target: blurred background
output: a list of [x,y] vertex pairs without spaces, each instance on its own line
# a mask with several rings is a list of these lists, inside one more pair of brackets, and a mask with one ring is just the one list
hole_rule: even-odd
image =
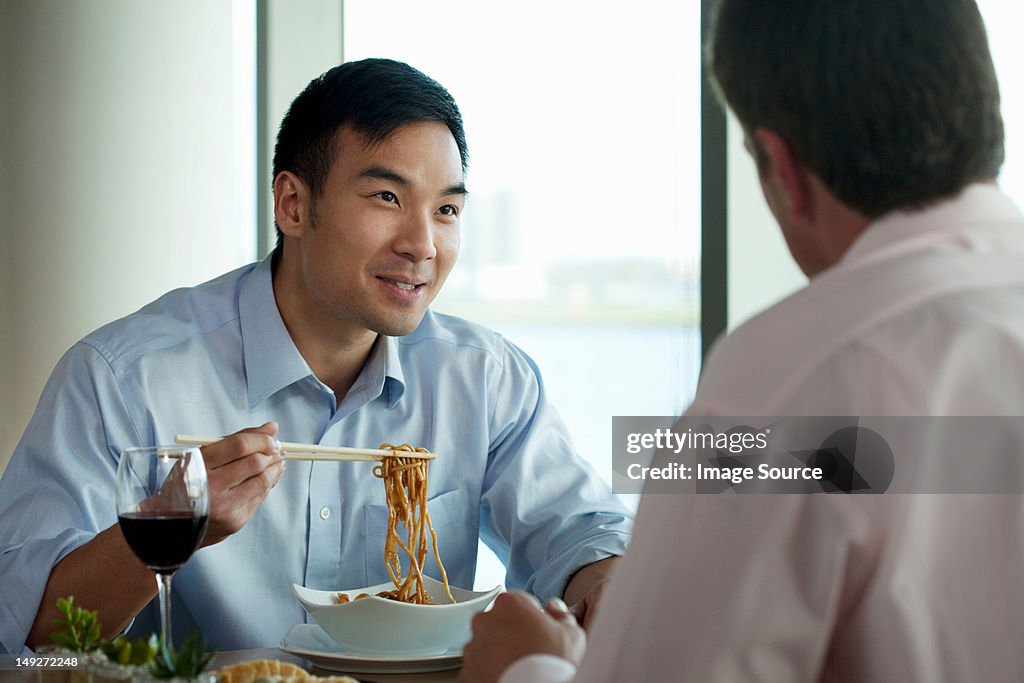
[[343,60],[382,55],[407,61],[445,84],[461,105],[470,146],[470,202],[464,215],[461,259],[434,308],[493,326],[535,357],[583,455],[610,474],[611,415],[681,412],[692,395],[700,367],[700,6],[682,4],[668,15],[658,0],[603,11],[582,3],[523,2],[500,11],[466,0],[424,3],[407,0],[88,0],[0,0],[0,32],[8,57],[0,67],[5,102],[2,114],[2,250],[0,363],[5,378],[0,423],[0,468],[12,451],[56,360],[77,339],[103,323],[132,311],[170,288],[195,284],[265,255],[274,244],[269,167],[277,125],[291,100],[310,79]]
[[[766,209],[734,120],[712,141],[701,119],[701,1],[634,0],[629,3],[525,0],[497,5],[457,0],[0,0],[0,94],[0,401],[0,471],[5,467],[54,364],[66,349],[91,329],[136,309],[172,287],[193,285],[265,255],[273,245],[269,162],[277,126],[289,102],[312,78],[341,61],[379,55],[407,61],[447,86],[462,108],[470,147],[470,202],[463,217],[463,254],[435,308],[474,319],[500,331],[538,360],[551,396],[568,423],[580,452],[610,481],[612,415],[668,415],[681,413],[693,395],[700,369],[702,300],[729,328],[803,284]],[[1003,89],[1009,156],[1001,181],[1018,198],[1024,154],[1014,135],[1024,127],[1019,80],[1010,70],[1018,58],[1013,3],[982,0]],[[714,188],[723,201],[712,220],[702,210],[702,157],[710,151],[726,171]],[[702,248],[712,240],[721,251],[723,280],[701,291]]]

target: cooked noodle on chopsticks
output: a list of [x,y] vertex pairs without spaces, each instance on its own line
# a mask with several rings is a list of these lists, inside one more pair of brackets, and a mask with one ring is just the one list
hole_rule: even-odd
[[[427,507],[428,459],[395,456],[386,458],[373,469],[374,476],[383,479],[388,513],[388,526],[385,543],[385,563],[395,589],[377,594],[390,599],[417,604],[429,604],[433,602],[425,590],[422,575],[428,542],[425,530],[429,530],[434,556],[440,569],[445,591],[450,601],[454,604],[446,573],[438,552],[436,534],[432,525]],[[406,443],[397,447],[386,443],[379,446],[381,450],[416,452],[429,452],[423,448],[414,448]],[[408,572],[403,575],[399,549],[408,557]],[[398,531],[399,522],[408,530],[404,542]],[[347,601],[347,596],[339,595],[339,601]]]

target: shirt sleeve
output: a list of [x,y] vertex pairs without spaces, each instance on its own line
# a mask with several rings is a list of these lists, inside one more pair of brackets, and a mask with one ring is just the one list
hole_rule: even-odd
[[529,655],[518,660],[505,670],[498,683],[566,683],[574,678],[576,671],[575,666],[567,660],[549,654],[540,654],[538,655]]
[[25,642],[37,612],[52,567],[71,552],[117,522],[115,502],[117,454],[111,444],[138,442],[111,367],[96,348],[80,342],[61,359],[44,389],[35,412],[0,481],[0,605],[0,648],[11,654],[28,653]]
[[528,591],[544,600],[562,595],[569,577],[580,568],[607,557],[624,554],[632,525],[632,512],[613,495],[609,487],[574,450],[566,426],[546,396],[539,371],[529,356],[507,343],[501,375],[492,379],[493,411],[491,419],[491,443],[481,499],[481,537],[507,566],[506,585]]

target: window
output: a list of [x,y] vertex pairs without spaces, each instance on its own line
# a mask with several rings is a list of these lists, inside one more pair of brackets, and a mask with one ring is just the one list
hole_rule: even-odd
[[1001,188],[1019,204],[1024,207],[1024,89],[1019,78],[1015,77],[1015,68],[1024,56],[1024,50],[1020,43],[1017,18],[1018,11],[1016,3],[1006,3],[999,0],[979,0],[978,5],[985,21],[994,62],[1000,87],[1003,119],[1006,133],[1005,143],[1006,159],[999,178]]
[[616,6],[526,1],[503,7],[463,0],[418,3],[398,0],[346,0],[344,15],[344,58],[387,57],[403,60],[438,80],[454,95],[463,114],[470,149],[469,200],[463,219],[461,257],[433,308],[478,321],[504,334],[538,361],[551,398],[567,422],[579,452],[610,482],[612,415],[668,415],[680,413],[692,398],[699,370],[700,156],[700,4],[644,0]]

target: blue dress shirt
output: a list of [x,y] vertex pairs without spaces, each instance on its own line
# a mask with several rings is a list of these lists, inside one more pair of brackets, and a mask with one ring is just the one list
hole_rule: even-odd
[[[573,451],[566,428],[547,398],[533,361],[498,334],[461,319],[428,312],[417,330],[404,338],[380,337],[352,388],[341,401],[315,377],[293,343],[275,306],[269,257],[194,288],[174,290],[135,313],[95,331],[71,348],[59,362],[0,483],[0,648],[21,654],[52,566],[115,521],[115,476],[120,452],[128,446],[173,443],[176,434],[222,435],[275,419],[281,441],[374,447],[384,442],[424,446],[440,455],[430,467],[430,511],[445,567],[452,585],[473,587],[478,536],[507,564],[507,586],[531,591],[543,599],[561,594],[570,575],[585,564],[624,552],[633,516]],[[346,589],[388,581],[382,553],[387,522],[383,485],[368,463],[289,462],[281,480],[239,533],[200,551],[175,575],[172,606],[177,642],[198,625],[210,643],[222,649],[276,646],[291,627],[308,619],[290,592],[292,582],[320,589]],[[155,600],[136,619],[130,631],[145,634],[157,630],[158,613]],[[439,577],[432,556],[425,572]]]

